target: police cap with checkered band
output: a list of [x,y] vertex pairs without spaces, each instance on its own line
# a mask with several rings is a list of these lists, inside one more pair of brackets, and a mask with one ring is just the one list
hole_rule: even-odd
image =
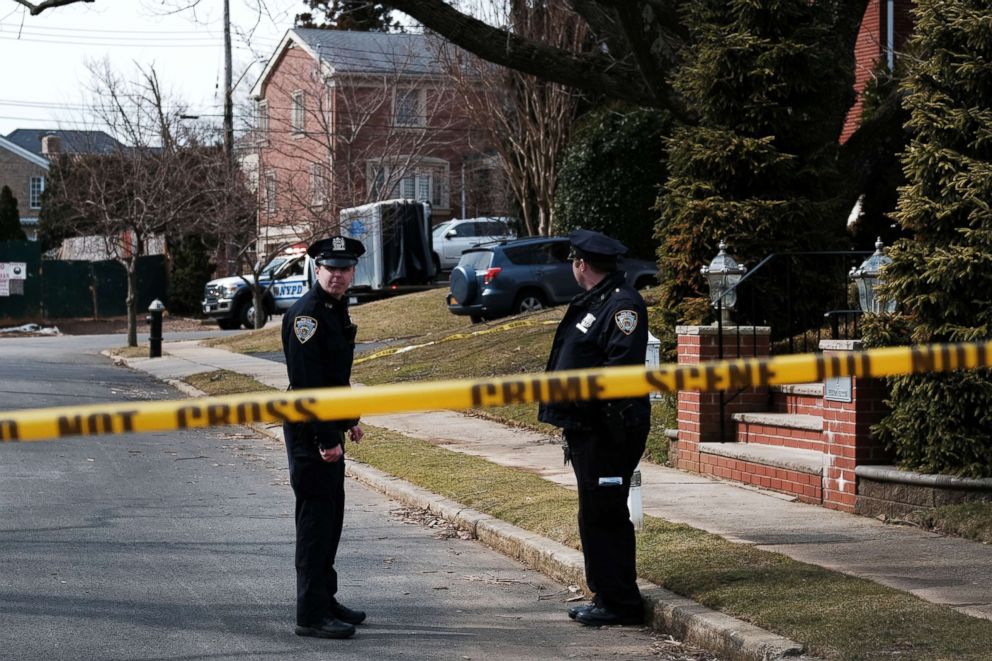
[[316,241],[308,247],[307,254],[315,260],[317,264],[329,267],[346,268],[355,265],[359,259],[366,251],[361,241],[338,235]]

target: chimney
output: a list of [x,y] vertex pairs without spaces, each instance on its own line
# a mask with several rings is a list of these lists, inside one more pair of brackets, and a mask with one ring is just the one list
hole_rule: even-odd
[[61,152],[61,140],[59,136],[52,134],[43,136],[42,141],[42,155],[50,157],[57,155]]

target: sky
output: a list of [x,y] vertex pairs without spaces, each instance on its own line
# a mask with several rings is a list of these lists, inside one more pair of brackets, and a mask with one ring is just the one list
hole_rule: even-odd
[[[47,10],[34,17],[12,0],[0,0],[0,137],[18,128],[95,128],[86,111],[92,79],[86,63],[106,59],[125,80],[136,80],[135,62],[146,68],[153,64],[167,96],[187,103],[190,112],[221,125],[223,102],[223,55],[222,0],[199,0],[195,12],[188,9],[168,15],[168,9],[196,0],[96,0]],[[307,9],[303,0],[231,0],[233,65],[235,85],[235,98],[245,98],[265,65],[258,59],[268,59],[297,14]],[[267,8],[260,16],[259,2]]]

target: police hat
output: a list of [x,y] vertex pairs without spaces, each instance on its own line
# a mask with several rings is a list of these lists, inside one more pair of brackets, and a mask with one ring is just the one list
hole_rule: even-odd
[[361,241],[338,235],[316,241],[308,247],[307,254],[315,260],[317,264],[330,267],[345,268],[355,265],[360,257],[365,253],[365,248]]
[[608,263],[615,260],[620,256],[625,255],[628,251],[627,247],[619,241],[601,233],[589,230],[580,229],[574,231],[569,234],[572,250],[575,256],[592,261]]

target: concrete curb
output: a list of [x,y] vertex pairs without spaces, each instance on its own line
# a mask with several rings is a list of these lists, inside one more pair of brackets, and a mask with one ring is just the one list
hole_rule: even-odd
[[[580,552],[459,504],[354,460],[349,460],[346,469],[347,474],[360,482],[410,506],[428,510],[470,533],[488,546],[537,570],[560,582],[579,585],[588,591],[584,581],[584,562]],[[803,645],[727,615],[709,609],[693,601],[645,581],[639,581],[648,614],[647,622],[654,629],[671,634],[680,640],[708,650],[724,658],[736,661],[769,661],[803,658]]]

